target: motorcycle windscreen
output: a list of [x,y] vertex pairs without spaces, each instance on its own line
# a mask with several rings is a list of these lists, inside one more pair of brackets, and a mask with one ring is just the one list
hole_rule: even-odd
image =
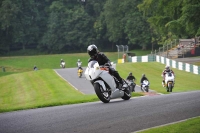
[[93,60],[89,62],[88,65],[89,68],[94,68],[95,66],[99,66],[98,62],[95,60]]
[[145,86],[148,85],[149,85],[149,84],[148,80],[144,80],[143,82],[143,86],[144,84]]
[[89,62],[88,65],[87,70],[86,68],[85,75],[86,79],[91,80],[95,79],[100,73],[101,72],[98,62],[94,60],[93,60]]

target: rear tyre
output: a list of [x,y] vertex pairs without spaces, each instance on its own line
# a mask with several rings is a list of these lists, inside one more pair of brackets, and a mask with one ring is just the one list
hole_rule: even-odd
[[94,83],[94,87],[96,94],[100,100],[104,103],[109,103],[110,99],[110,95],[109,91],[104,91],[102,87],[102,85],[101,87],[99,83]]

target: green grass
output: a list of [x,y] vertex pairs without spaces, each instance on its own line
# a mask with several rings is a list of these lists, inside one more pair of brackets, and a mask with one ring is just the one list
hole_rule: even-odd
[[[165,65],[160,63],[154,62],[139,62],[137,63],[126,63],[117,65],[117,69],[124,79],[129,72],[130,72],[134,73],[133,74],[136,78],[136,84],[140,84],[140,79],[143,73],[147,75],[146,76],[150,81],[150,89],[152,89],[158,92],[167,94],[165,88],[163,88],[161,84],[162,80],[161,74]],[[172,68],[172,69],[175,73],[176,76],[175,81],[175,86],[173,90],[173,92],[179,92],[196,90],[200,90],[200,85],[199,78],[200,80],[200,75],[198,75]]]
[[[83,66],[87,66],[87,64],[89,57],[87,53],[75,53],[73,54],[63,54],[49,55],[27,56],[1,57],[0,58],[0,67],[4,67],[6,72],[0,71],[0,85],[1,83],[0,92],[0,112],[12,111],[16,110],[34,108],[51,106],[67,104],[71,104],[85,102],[98,101],[99,99],[94,95],[84,95],[77,91],[71,86],[58,76],[56,74],[52,69],[60,68],[60,59],[64,59],[66,63],[66,68],[71,68],[76,67],[76,63],[79,58],[83,62]],[[117,61],[118,53],[116,52],[108,52],[104,54],[106,54],[110,60],[115,62]],[[36,65],[39,69],[39,71],[33,71],[33,66]],[[133,93],[132,96],[141,96],[142,94]]]
[[0,77],[0,82],[1,86],[0,91],[0,112],[3,112],[23,109],[34,108],[50,106],[53,106],[66,104],[70,104],[86,102],[96,101],[98,100],[96,96],[94,95],[84,95],[78,91],[77,91],[68,84],[53,71],[54,70],[48,69],[43,69],[45,70],[26,72],[17,74],[13,74],[8,76]]
[[196,117],[198,118],[189,119],[185,121],[179,123],[163,126],[154,128],[139,132],[137,133],[199,133],[200,131],[200,117]]
[[[96,95],[84,95],[76,90],[54,72],[53,69],[59,68],[60,60],[61,58],[65,60],[67,68],[71,68],[76,67],[76,63],[77,59],[81,59],[83,66],[87,66],[88,55],[83,53],[79,54],[75,54],[46,55],[39,56],[29,56],[7,57],[0,57],[0,67],[2,66],[6,68],[6,72],[0,72],[0,113],[5,112],[17,110],[36,108],[61,105],[81,103],[88,102],[99,101]],[[137,79],[136,82],[138,85],[142,74],[145,73],[150,81],[150,88],[158,92],[168,94],[165,89],[161,85],[162,79],[160,75],[165,65],[160,63],[154,62],[148,63],[131,63],[117,64],[117,69],[122,77],[126,78],[129,72],[132,72]],[[173,92],[179,92],[195,90],[200,90],[200,82],[199,84],[200,75],[197,75],[187,72],[176,69],[173,69],[176,74],[176,83]],[[195,133],[199,131],[200,118],[198,118],[175,124],[163,127],[155,128],[149,130],[144,132],[161,132],[180,133],[193,132]],[[109,58],[110,60],[116,62],[119,53],[115,52],[113,53],[105,53]],[[138,56],[149,54],[149,51],[144,51],[144,53],[136,50],[137,51],[132,51]],[[36,65],[40,69],[37,71],[33,71],[33,66]],[[132,96],[140,96],[143,94],[137,93],[133,93]]]
[[[97,101],[99,100],[96,95],[84,95],[78,91],[77,91],[65,81],[56,74],[53,69],[59,68],[60,60],[61,58],[65,60],[68,68],[76,67],[76,63],[77,59],[81,59],[83,66],[87,66],[88,55],[85,53],[78,54],[66,54],[54,55],[32,56],[5,57],[0,57],[0,66],[4,66],[6,68],[6,72],[0,72],[0,112],[4,112],[17,110],[43,107],[77,103]],[[117,64],[117,68],[122,78],[126,78],[129,72],[132,72],[136,78],[136,82],[138,85],[142,74],[145,73],[150,81],[150,88],[158,92],[168,94],[165,89],[161,85],[162,78],[160,76],[165,64],[154,62],[148,63],[131,63]],[[173,92],[179,92],[195,90],[200,90],[200,84],[199,82],[200,76],[190,73],[176,69],[172,69],[176,72],[176,83]],[[116,60],[118,53],[105,53],[112,61]],[[33,65],[37,65],[39,69],[38,71],[33,71]],[[141,96],[141,93],[133,93],[132,96]]]
[[192,63],[195,65],[200,66],[200,62],[194,62],[196,63]]

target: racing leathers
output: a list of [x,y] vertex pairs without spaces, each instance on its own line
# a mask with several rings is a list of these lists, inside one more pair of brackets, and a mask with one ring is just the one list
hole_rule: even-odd
[[111,67],[111,62],[110,61],[105,54],[98,52],[97,55],[92,58],[91,58],[87,61],[96,60],[99,64],[100,65],[104,65],[109,66],[109,73],[118,79],[118,80],[122,85],[123,83],[122,79],[119,74],[115,69]]

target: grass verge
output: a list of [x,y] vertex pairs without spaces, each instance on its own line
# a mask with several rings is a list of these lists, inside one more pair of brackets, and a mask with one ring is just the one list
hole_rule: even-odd
[[196,117],[198,118],[194,118],[183,121],[178,123],[174,123],[169,125],[158,127],[153,128],[138,132],[139,133],[199,133],[200,129],[200,117]]
[[[84,95],[80,92],[76,90],[65,81],[61,78],[51,69],[43,69],[43,70],[27,72],[20,73],[8,75],[6,76],[0,77],[0,82],[1,86],[0,91],[0,112],[5,112],[19,110],[37,108],[62,105],[71,104],[90,102],[99,101],[99,100],[96,95]],[[140,96],[143,94],[139,94],[135,93],[131,96]]]

